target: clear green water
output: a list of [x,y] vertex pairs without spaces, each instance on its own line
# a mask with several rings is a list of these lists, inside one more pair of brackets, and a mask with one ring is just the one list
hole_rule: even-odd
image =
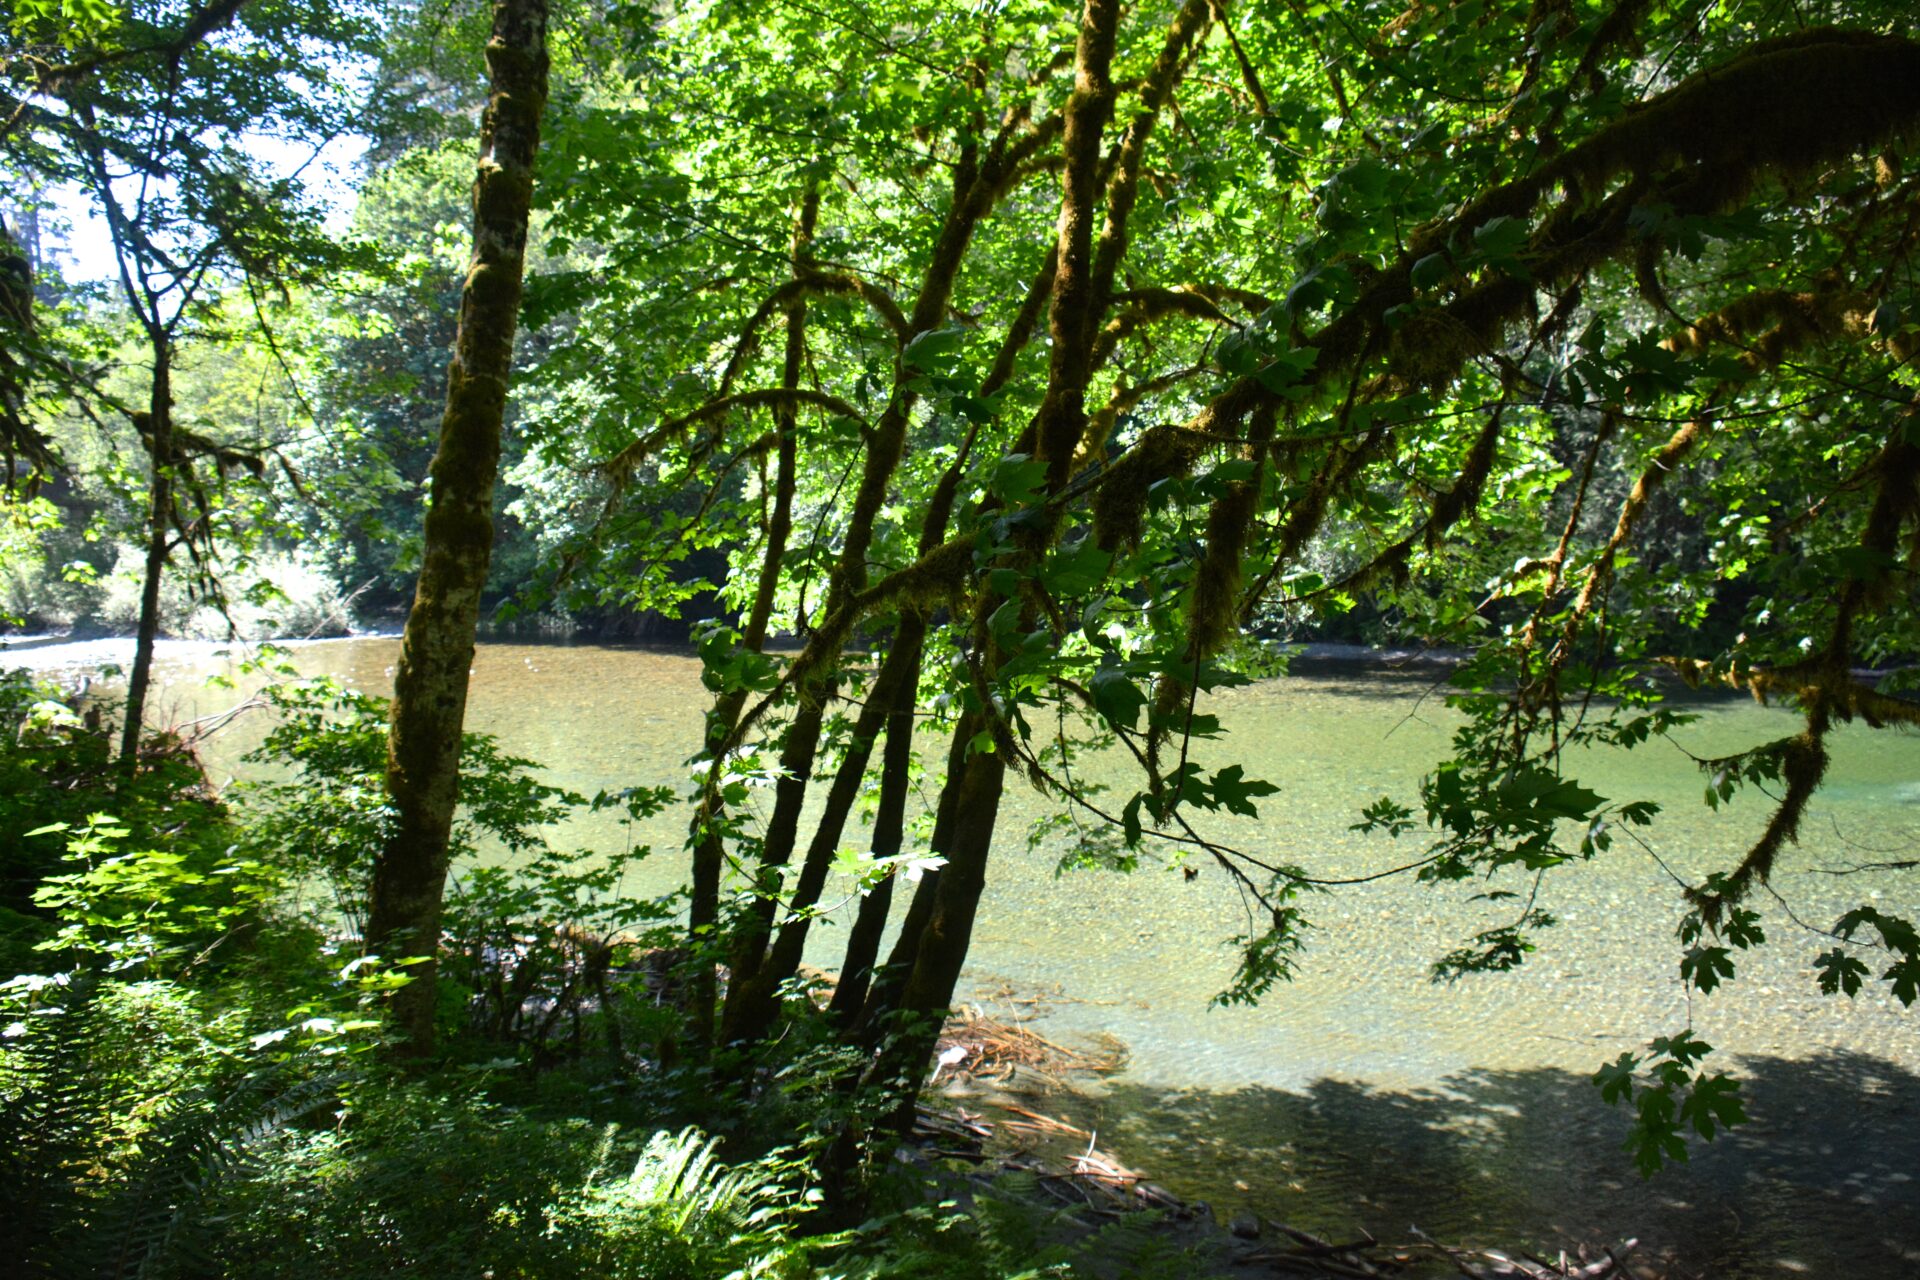
[[[1426,966],[1492,917],[1461,888],[1424,889],[1401,880],[1343,890],[1310,905],[1316,928],[1301,978],[1252,1010],[1207,1010],[1233,965],[1222,940],[1245,926],[1237,895],[1218,871],[1054,874],[1054,854],[1025,848],[1024,821],[1045,811],[1039,796],[1012,789],[969,964],[978,997],[1001,986],[1066,995],[1045,1014],[1048,1034],[1111,1031],[1131,1048],[1129,1068],[1094,1097],[1060,1098],[1057,1110],[1100,1132],[1100,1145],[1180,1193],[1230,1211],[1244,1204],[1308,1229],[1337,1232],[1360,1224],[1389,1239],[1409,1229],[1500,1244],[1639,1236],[1709,1275],[1911,1275],[1920,1263],[1920,1027],[1879,988],[1851,1002],[1819,996],[1807,963],[1825,942],[1796,928],[1772,900],[1761,904],[1773,945],[1714,997],[1688,1002],[1676,976],[1674,884],[1640,848],[1623,840],[1597,863],[1550,875],[1542,897],[1564,920],[1522,972],[1434,987]],[[1452,720],[1427,678],[1354,671],[1287,677],[1217,698],[1229,736],[1201,758],[1212,766],[1236,761],[1282,787],[1258,820],[1213,825],[1221,838],[1339,877],[1390,867],[1419,846],[1349,832],[1360,806],[1385,792],[1406,798],[1443,749]],[[579,789],[683,782],[706,702],[693,659],[677,653],[604,647],[484,645],[475,664],[472,721]],[[1920,844],[1920,738],[1850,728],[1838,735],[1831,781],[1776,886],[1803,921],[1824,926],[1862,900],[1916,912],[1914,887],[1889,874],[1830,876],[1814,868],[1914,855]],[[1753,1121],[1649,1185],[1618,1150],[1624,1117],[1602,1106],[1587,1078],[1599,1063],[1689,1022],[1746,1077]],[[1766,820],[1762,804],[1707,811],[1698,773],[1674,746],[1578,762],[1582,779],[1613,799],[1654,798],[1667,807],[1651,841],[1682,872],[1727,864]],[[1733,700],[1707,703],[1679,740],[1695,755],[1716,755],[1792,731],[1790,714]],[[298,665],[379,692],[389,685],[396,641],[367,639],[303,646]],[[191,650],[167,660],[163,703],[185,718],[231,701],[196,684],[220,660]],[[669,813],[645,833],[659,853],[631,888],[651,895],[681,879],[684,813]],[[225,769],[262,730],[242,725],[210,753]],[[611,831],[582,826],[575,839],[612,839]]]

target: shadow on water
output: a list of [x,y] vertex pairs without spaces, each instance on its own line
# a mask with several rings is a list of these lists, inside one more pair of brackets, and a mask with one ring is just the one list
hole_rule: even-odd
[[1400,1094],[1327,1078],[1298,1093],[1257,1086],[1226,1092],[1156,1090],[1116,1081],[1101,1098],[1086,1100],[1082,1123],[1100,1126],[1101,1146],[1147,1165],[1149,1175],[1189,1199],[1208,1199],[1224,1214],[1242,1205],[1301,1228],[1338,1234],[1363,1226],[1385,1240],[1407,1239],[1412,1225],[1440,1239],[1542,1249],[1639,1237],[1644,1251],[1669,1257],[1691,1272],[1718,1277],[1789,1276],[1906,1277],[1920,1274],[1920,1076],[1867,1054],[1830,1052],[1802,1060],[1760,1057],[1740,1061],[1750,1121],[1710,1144],[1693,1143],[1691,1160],[1643,1181],[1622,1148],[1629,1116],[1603,1104],[1586,1077],[1554,1069],[1474,1072],[1451,1078],[1439,1089]]

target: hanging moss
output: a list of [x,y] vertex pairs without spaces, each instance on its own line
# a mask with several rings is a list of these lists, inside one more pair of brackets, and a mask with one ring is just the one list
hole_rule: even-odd
[[1144,525],[1144,518],[1151,488],[1163,479],[1185,475],[1212,444],[1207,436],[1184,425],[1163,424],[1150,428],[1128,451],[1105,471],[1093,503],[1093,535],[1102,550],[1138,547]]
[[1741,348],[1749,365],[1757,370],[1774,369],[1791,354],[1820,342],[1842,338],[1867,338],[1874,308],[1867,295],[1846,287],[1838,277],[1830,274],[1809,291],[1758,289],[1700,319],[1662,344],[1678,354],[1698,354],[1717,344]]
[[[1248,442],[1240,454],[1254,465],[1252,475],[1232,483],[1210,506],[1202,556],[1195,568],[1188,610],[1187,660],[1195,670],[1238,630],[1244,556],[1260,504],[1278,411],[1264,406],[1251,416]],[[1147,750],[1150,762],[1156,761],[1160,742],[1176,721],[1180,706],[1190,701],[1192,689],[1184,682],[1170,676],[1160,680],[1156,692],[1154,714],[1150,722]]]
[[1598,191],[1620,174],[1656,172],[1682,166],[1706,176],[1735,171],[1751,182],[1764,176],[1789,177],[1805,174],[1911,131],[1920,119],[1920,46],[1905,38],[1830,28],[1819,28],[1755,44],[1739,57],[1691,76],[1670,91],[1618,119],[1544,168],[1540,178],[1578,193]]
[[1818,787],[1830,762],[1825,743],[1828,719],[1818,703],[1810,713],[1807,731],[1780,744],[1781,775],[1786,787],[1768,826],[1732,873],[1713,881],[1711,887],[1687,889],[1685,896],[1710,926],[1717,926],[1727,908],[1741,901],[1756,884],[1766,884],[1777,856],[1785,846],[1796,841],[1807,804]]
[[1658,661],[1675,672],[1691,689],[1716,684],[1748,692],[1758,704],[1769,705],[1775,697],[1789,697],[1806,704],[1817,702],[1828,708],[1833,716],[1847,723],[1857,719],[1875,729],[1894,724],[1920,728],[1920,703],[1882,693],[1823,659],[1776,668],[1752,666],[1718,669],[1709,661],[1668,657]]
[[1392,376],[1406,389],[1443,389],[1452,383],[1467,362],[1496,350],[1506,325],[1521,317],[1534,305],[1535,291],[1530,284],[1505,277],[1467,292],[1447,307],[1412,311],[1387,337],[1388,368]]
[[[1851,631],[1859,612],[1887,600],[1899,575],[1890,566],[1870,578],[1850,578],[1841,590],[1831,635],[1823,651],[1803,665],[1771,672],[1744,672],[1744,684],[1763,700],[1769,689],[1789,689],[1806,706],[1807,730],[1781,745],[1781,775],[1786,787],[1768,826],[1734,871],[1707,889],[1689,891],[1689,899],[1711,925],[1728,906],[1744,897],[1756,883],[1766,884],[1780,849],[1796,840],[1807,803],[1820,784],[1830,761],[1825,740],[1834,718],[1850,719],[1856,715],[1870,723],[1920,724],[1920,708],[1864,688],[1850,674]],[[1876,490],[1858,545],[1890,564],[1908,524],[1920,525],[1920,449],[1903,438],[1911,409],[1896,426],[1896,431],[1875,462]]]
[[974,542],[970,535],[950,539],[874,585],[859,598],[857,612],[864,616],[885,608],[929,612],[959,603],[964,597],[972,578],[974,566]]

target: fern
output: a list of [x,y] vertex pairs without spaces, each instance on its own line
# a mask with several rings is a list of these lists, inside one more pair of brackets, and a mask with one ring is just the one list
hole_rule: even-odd
[[593,1270],[611,1280],[663,1280],[762,1271],[790,1252],[787,1228],[796,1205],[767,1165],[728,1166],[715,1156],[716,1141],[689,1127],[677,1133],[658,1132],[649,1140],[628,1178],[588,1186],[553,1211],[553,1232],[580,1242]]
[[322,1079],[303,1081],[283,1089],[271,1075],[252,1075],[223,1096],[210,1088],[169,1100],[132,1158],[114,1181],[96,1219],[99,1256],[90,1274],[120,1280],[155,1280],[185,1270],[212,1271],[207,1246],[211,1230],[203,1209],[222,1181],[245,1175],[253,1166],[253,1154],[281,1130],[334,1099],[337,1081]]
[[84,1218],[84,1175],[97,1164],[101,1145],[101,1116],[90,1076],[103,1031],[96,1013],[99,979],[89,972],[74,975],[60,995],[10,1027],[4,1051],[4,1088],[0,1092],[0,1163],[9,1192],[0,1198],[0,1238],[15,1241],[24,1276],[61,1278],[60,1258],[70,1256]]
[[639,1160],[626,1188],[634,1203],[657,1210],[676,1234],[724,1238],[747,1226],[767,1188],[750,1177],[750,1169],[726,1167],[714,1157],[715,1139],[706,1138],[696,1129],[688,1128],[675,1135],[656,1133]]
[[254,1074],[233,1085],[188,1090],[166,1099],[131,1150],[115,1152],[109,1129],[116,1082],[104,1078],[101,1065],[113,1015],[101,1006],[102,981],[85,970],[73,976],[61,993],[17,1025],[4,1050],[4,1106],[0,1106],[0,1161],[10,1193],[0,1199],[0,1238],[13,1242],[19,1274],[39,1280],[144,1280],[208,1268],[206,1242],[211,1230],[201,1211],[210,1193],[225,1179],[246,1172],[249,1155],[275,1133],[333,1098],[335,1081],[314,1079],[286,1087],[272,1075]]

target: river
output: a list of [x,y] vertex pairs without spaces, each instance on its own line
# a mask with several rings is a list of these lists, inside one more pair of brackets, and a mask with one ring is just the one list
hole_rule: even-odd
[[[1390,1240],[1416,1226],[1437,1238],[1547,1245],[1638,1236],[1706,1275],[1911,1276],[1920,1260],[1920,1027],[1876,982],[1853,1001],[1818,994],[1808,962],[1829,943],[1795,925],[1773,898],[1758,901],[1772,945],[1740,958],[1738,980],[1690,1003],[1676,976],[1674,881],[1634,842],[1547,877],[1540,899],[1562,919],[1521,971],[1434,986],[1427,966],[1512,905],[1467,902],[1476,887],[1423,888],[1401,879],[1343,889],[1307,903],[1314,926],[1300,976],[1253,1009],[1208,1009],[1234,964],[1223,940],[1246,927],[1238,895],[1218,870],[1054,873],[1058,849],[1028,850],[1024,829],[1048,802],[1012,789],[969,962],[970,998],[992,1005],[995,992],[1052,995],[1041,1024],[1051,1037],[1108,1031],[1130,1048],[1127,1070],[1087,1096],[1062,1097],[1056,1112],[1098,1132],[1100,1145],[1180,1194],[1336,1235],[1363,1226]],[[1254,820],[1211,825],[1221,837],[1330,876],[1359,876],[1401,862],[1420,845],[1351,832],[1361,806],[1384,793],[1411,801],[1419,778],[1443,752],[1452,722],[1431,673],[1324,667],[1215,696],[1228,737],[1201,750],[1210,766],[1234,762],[1282,787]],[[575,789],[685,783],[706,700],[693,657],[645,648],[484,644],[475,663],[470,720]],[[1862,901],[1914,915],[1915,888],[1892,873],[1837,875],[1819,869],[1915,856],[1920,844],[1920,738],[1851,726],[1836,734],[1830,778],[1774,885],[1801,921],[1824,927]],[[1588,1078],[1600,1063],[1690,1024],[1743,1077],[1752,1121],[1646,1183],[1619,1149],[1626,1116],[1602,1105]],[[1715,813],[1702,804],[1703,779],[1678,747],[1658,741],[1635,752],[1572,762],[1577,776],[1612,799],[1653,798],[1665,807],[1649,841],[1682,874],[1730,864],[1768,815],[1756,797]],[[1792,713],[1732,698],[1703,700],[1677,741],[1695,756],[1719,755],[1793,731]],[[202,683],[227,663],[206,645],[165,648],[156,707],[183,720],[235,699]],[[398,643],[374,637],[298,646],[298,668],[384,693]],[[673,810],[643,832],[657,851],[629,888],[662,893],[682,879],[685,810]],[[116,648],[100,644],[0,653],[0,660],[60,669]],[[211,750],[215,772],[226,774],[264,726],[233,728]],[[614,836],[589,824],[567,834],[570,843]]]

